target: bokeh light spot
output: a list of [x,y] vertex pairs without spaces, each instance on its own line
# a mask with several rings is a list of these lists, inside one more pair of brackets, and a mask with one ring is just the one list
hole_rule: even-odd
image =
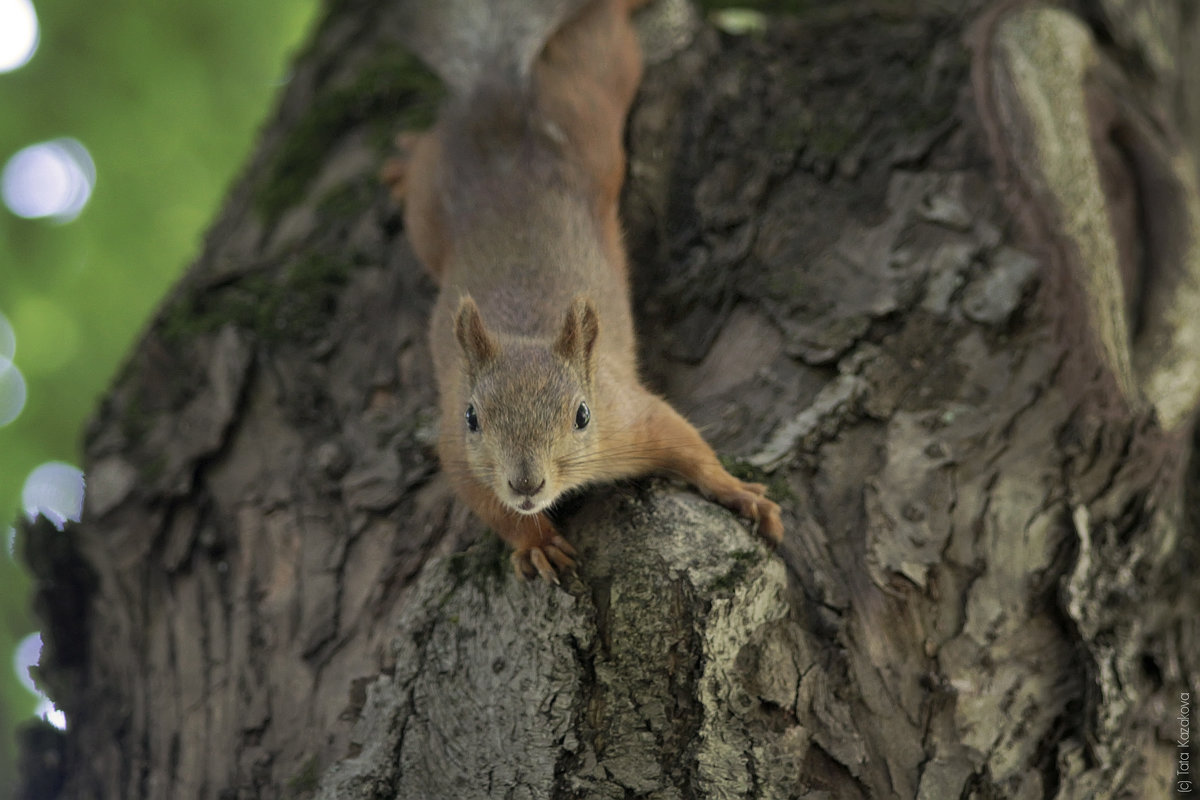
[[19,416],[24,407],[28,395],[24,377],[12,360],[15,356],[16,344],[15,333],[12,326],[4,315],[0,312],[0,427],[7,425]]
[[24,408],[27,397],[27,391],[25,379],[19,369],[8,359],[0,356],[0,427],[7,425],[18,417]]
[[14,358],[16,345],[15,333],[12,326],[3,313],[0,313],[0,359],[7,359],[11,361]]
[[95,181],[95,165],[86,148],[75,139],[61,138],[28,146],[11,156],[0,177],[0,195],[10,210],[19,216],[27,218],[49,218],[56,222],[65,223],[77,217],[90,198]]
[[42,641],[39,631],[27,636],[18,643],[13,658],[13,665],[18,681],[32,693],[39,695],[41,694],[29,672],[30,667],[38,665],[42,648]]
[[13,658],[13,666],[18,681],[40,700],[35,714],[60,730],[66,729],[67,724],[66,717],[36,685],[29,669],[38,665],[40,661],[43,645],[40,631],[27,636],[18,643]]
[[45,517],[61,531],[67,521],[79,522],[81,516],[85,489],[84,475],[77,467],[61,462],[53,461],[41,464],[28,475],[22,490],[22,502],[27,516],[32,522],[39,514]]
[[36,13],[30,0],[0,0],[0,73],[14,70],[26,64],[32,57],[37,48],[39,37],[39,28]]
[[43,700],[39,705],[36,712],[37,716],[41,718],[59,730],[66,730],[67,724],[65,713],[57,708],[50,699],[43,696]]

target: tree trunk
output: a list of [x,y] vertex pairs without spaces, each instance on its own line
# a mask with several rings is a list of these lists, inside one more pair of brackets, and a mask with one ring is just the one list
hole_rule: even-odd
[[733,515],[664,480],[598,488],[563,509],[563,528],[582,553],[580,572],[560,589],[515,581],[502,546],[453,498],[433,456],[435,392],[424,327],[435,289],[416,263],[377,174],[393,132],[427,121],[437,88],[397,47],[396,3],[350,0],[331,4],[250,167],[193,265],[131,356],[88,434],[86,520],[62,534],[35,524],[24,531],[46,643],[40,677],[69,720],[64,735],[38,727],[25,733],[24,797],[785,798],[1163,797],[1188,788],[1190,691],[1200,688],[1197,569],[1200,484],[1191,419],[1200,391],[1200,16],[1188,0],[1093,0],[1068,11],[1034,3],[806,3],[743,36],[717,32],[682,3],[663,0],[641,13],[649,69],[629,125],[630,169],[624,200],[645,373],[743,471],[766,481],[785,511],[785,544],[770,554]]

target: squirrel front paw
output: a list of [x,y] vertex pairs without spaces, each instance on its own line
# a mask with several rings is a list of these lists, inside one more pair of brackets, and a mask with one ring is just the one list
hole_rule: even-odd
[[539,576],[548,583],[559,584],[558,571],[575,570],[576,563],[573,557],[577,555],[575,549],[557,531],[551,531],[549,536],[542,537],[534,544],[515,548],[510,560],[519,579],[525,580]]
[[727,474],[728,481],[722,481],[719,488],[710,488],[713,498],[719,503],[757,524],[759,533],[774,547],[782,542],[783,528],[779,506],[765,496],[767,488],[762,484],[744,482]]

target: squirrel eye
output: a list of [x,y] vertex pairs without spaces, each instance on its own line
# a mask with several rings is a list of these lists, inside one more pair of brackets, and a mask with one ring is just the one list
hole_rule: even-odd
[[479,432],[479,422],[473,404],[467,406],[465,417],[469,432]]
[[585,402],[581,402],[577,410],[575,418],[575,429],[583,429],[590,423],[590,410]]

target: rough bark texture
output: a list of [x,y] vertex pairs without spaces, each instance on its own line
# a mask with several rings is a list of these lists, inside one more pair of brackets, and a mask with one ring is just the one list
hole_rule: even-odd
[[599,490],[564,509],[564,529],[583,549],[581,574],[561,590],[515,582],[502,549],[451,497],[432,457],[434,392],[424,327],[434,288],[415,263],[376,174],[392,131],[426,118],[437,91],[397,48],[393,4],[350,0],[332,6],[206,247],[131,357],[88,435],[86,522],[62,534],[30,525],[24,547],[37,575],[45,642],[42,679],[70,720],[64,737],[34,729],[27,738],[26,796],[141,798],[286,797],[1018,798],[1165,797],[1177,786],[1180,695],[1200,688],[1197,570],[1200,477],[1191,422],[1200,386],[1200,15],[1186,0],[1098,0],[1059,10],[1038,4],[810,3],[745,37],[719,34],[675,3],[656,4],[647,78],[630,124],[626,209],[646,374],[743,469],[766,479],[785,510],[786,544],[770,555],[728,513],[660,480]]

